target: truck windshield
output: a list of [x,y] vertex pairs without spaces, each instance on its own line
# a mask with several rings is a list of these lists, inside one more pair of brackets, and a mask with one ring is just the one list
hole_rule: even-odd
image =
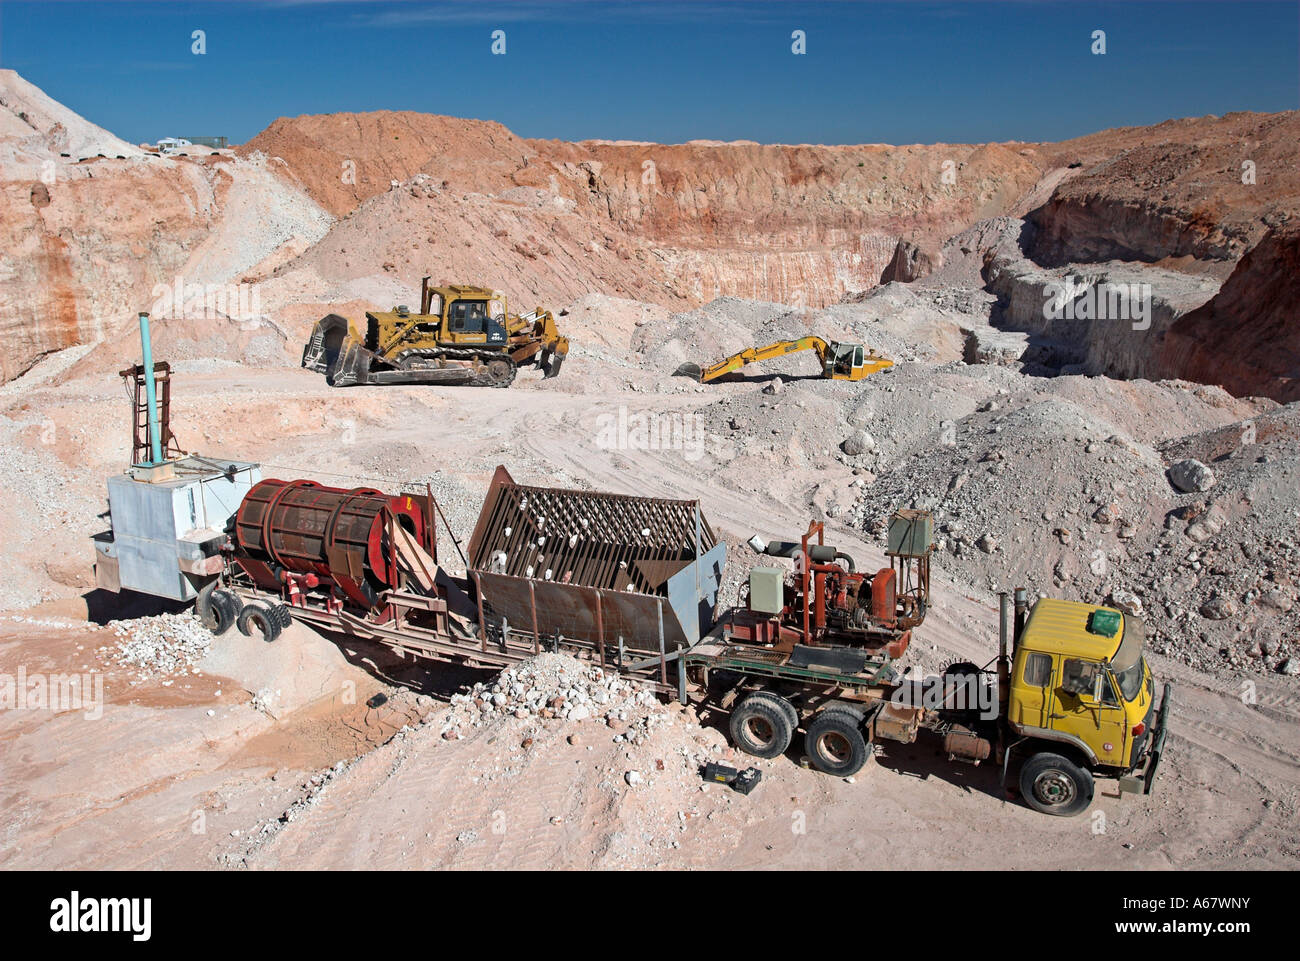
[[1115,674],[1124,698],[1128,701],[1134,700],[1140,692],[1144,674],[1142,653],[1145,640],[1145,626],[1143,621],[1136,616],[1125,614],[1123,620],[1123,632],[1119,646],[1111,661],[1111,667]]
[[1124,700],[1132,702],[1140,693],[1143,677],[1143,660],[1140,659],[1126,670],[1116,675]]

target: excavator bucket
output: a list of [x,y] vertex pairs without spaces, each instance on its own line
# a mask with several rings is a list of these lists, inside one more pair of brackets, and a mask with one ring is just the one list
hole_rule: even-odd
[[680,365],[674,373],[674,376],[679,376],[688,377],[698,382],[702,381],[703,372],[700,365],[688,362]]

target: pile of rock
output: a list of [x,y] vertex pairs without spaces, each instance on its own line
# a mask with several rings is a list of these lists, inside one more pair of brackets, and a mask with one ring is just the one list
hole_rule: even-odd
[[597,666],[585,663],[569,655],[543,653],[501,673],[492,682],[475,684],[468,692],[451,697],[451,711],[444,721],[440,734],[448,740],[458,739],[468,729],[481,727],[500,718],[578,721],[597,720],[633,744],[644,738],[668,714],[652,690],[632,680],[606,673]]
[[185,612],[109,622],[108,626],[119,638],[116,649],[100,648],[101,652],[109,654],[117,663],[135,668],[140,679],[190,673],[209,651],[214,638],[193,613]]

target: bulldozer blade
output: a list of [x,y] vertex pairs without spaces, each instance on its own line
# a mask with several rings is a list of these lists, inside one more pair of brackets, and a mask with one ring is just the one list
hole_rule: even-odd
[[326,381],[335,388],[370,383],[369,368],[370,354],[363,345],[350,338],[343,343],[333,363],[326,373]]
[[348,337],[348,321],[335,313],[323,318],[315,324],[303,353],[302,366],[315,372],[328,375],[331,368],[337,365],[338,356]]
[[702,378],[702,369],[699,365],[692,363],[683,363],[674,371],[674,376],[681,376],[688,377],[699,382]]

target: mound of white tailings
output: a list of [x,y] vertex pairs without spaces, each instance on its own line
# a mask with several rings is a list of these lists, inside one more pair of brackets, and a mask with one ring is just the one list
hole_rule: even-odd
[[139,157],[145,153],[141,149],[122,140],[56,101],[12,70],[0,70],[0,165],[6,178],[13,177],[8,168],[15,166],[26,166],[67,153],[73,159],[103,155],[110,157]]

